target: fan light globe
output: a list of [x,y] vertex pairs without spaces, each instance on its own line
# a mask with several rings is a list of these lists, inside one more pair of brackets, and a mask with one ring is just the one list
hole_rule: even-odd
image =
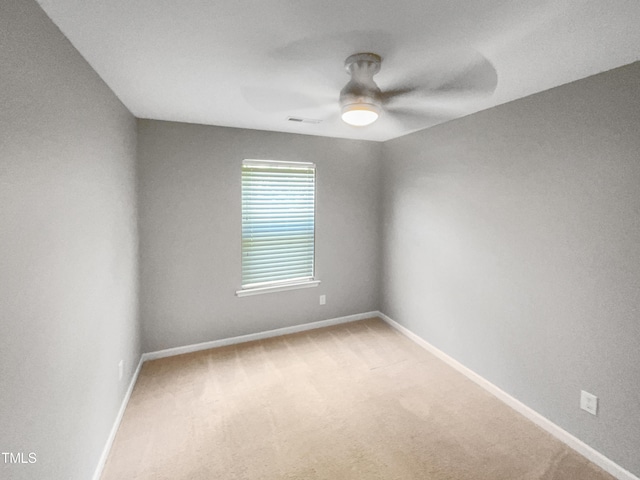
[[356,104],[345,105],[342,109],[342,120],[346,123],[353,126],[366,126],[372,124],[379,118],[380,112],[380,108],[376,105],[364,103],[358,103]]

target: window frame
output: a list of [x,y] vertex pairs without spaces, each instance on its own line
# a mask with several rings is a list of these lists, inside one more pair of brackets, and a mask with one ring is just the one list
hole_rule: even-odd
[[313,241],[312,264],[312,276],[295,279],[276,280],[244,285],[234,293],[239,297],[303,288],[316,287],[321,283],[316,274],[316,255],[317,181],[317,167],[315,163],[311,162],[288,161],[272,160],[250,159],[244,159],[241,163],[240,188],[241,206],[241,223],[240,242],[241,244],[240,263],[241,285],[243,280],[243,270],[242,261],[245,253],[243,247],[244,241],[243,236],[244,212],[242,170],[245,165],[256,166],[266,166],[299,167],[312,168],[314,184],[313,193]]

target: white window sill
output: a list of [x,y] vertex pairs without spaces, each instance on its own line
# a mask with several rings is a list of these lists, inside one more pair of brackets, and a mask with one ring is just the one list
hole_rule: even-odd
[[306,280],[300,282],[259,287],[243,289],[236,291],[236,296],[240,297],[263,294],[282,291],[306,288],[314,287],[318,286],[321,282],[320,280]]

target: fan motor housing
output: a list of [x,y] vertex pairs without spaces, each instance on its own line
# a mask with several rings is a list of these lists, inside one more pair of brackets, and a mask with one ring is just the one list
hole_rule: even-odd
[[382,60],[380,56],[376,54],[370,53],[360,53],[349,56],[345,61],[345,68],[349,74],[352,74],[354,67],[362,68],[363,67],[371,68],[374,70],[371,75],[374,75],[379,72],[381,65]]
[[379,72],[381,65],[381,57],[372,53],[360,53],[349,56],[345,61],[345,68],[352,78],[341,91],[340,96],[340,104],[343,111],[353,105],[360,104],[366,104],[370,105],[377,110],[381,112],[381,91],[373,79],[374,75]]

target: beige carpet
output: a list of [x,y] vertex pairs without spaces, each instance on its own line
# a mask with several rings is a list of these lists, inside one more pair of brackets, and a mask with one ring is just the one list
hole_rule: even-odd
[[613,478],[376,318],[354,323],[148,362],[144,364],[103,473],[102,480],[164,479],[179,480],[281,480],[372,480],[381,479],[494,480],[541,479],[609,480]]

